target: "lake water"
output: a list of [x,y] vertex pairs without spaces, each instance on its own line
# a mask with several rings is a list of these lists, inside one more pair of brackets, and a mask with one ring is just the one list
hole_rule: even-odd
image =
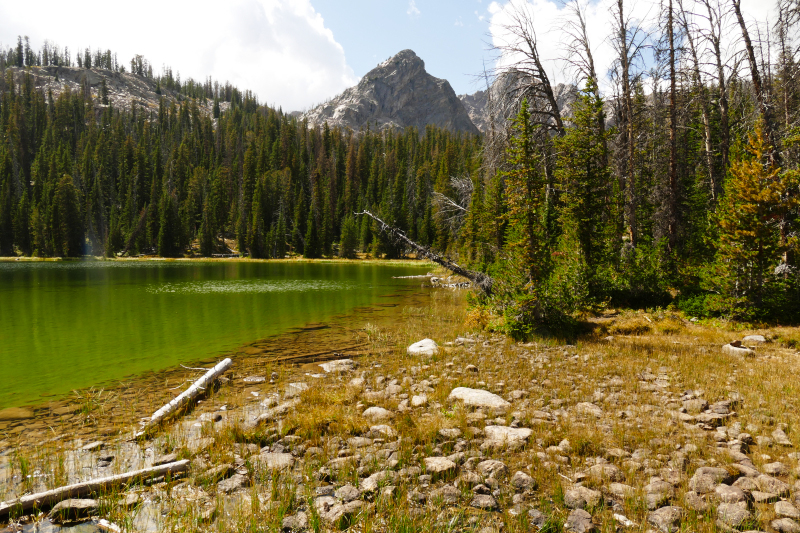
[[0,262],[0,408],[41,402],[54,396],[152,370],[156,370],[229,353],[244,344],[311,323],[319,323],[362,306],[391,301],[396,290],[419,285],[419,280],[392,278],[398,276],[423,274],[428,265],[278,262],[188,262],[148,261],[144,262]]

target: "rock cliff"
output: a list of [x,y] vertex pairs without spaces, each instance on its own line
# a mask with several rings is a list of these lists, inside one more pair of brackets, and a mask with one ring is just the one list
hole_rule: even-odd
[[330,126],[348,127],[356,130],[369,124],[370,127],[400,129],[415,127],[421,130],[428,125],[433,125],[453,131],[459,131],[477,134],[478,130],[471,120],[464,106],[455,93],[447,80],[437,78],[426,72],[424,61],[411,50],[404,50],[380,64],[365,75],[356,86],[349,88],[339,95],[305,113],[304,117],[312,125],[320,125],[327,121]]
[[[98,101],[102,98],[101,92],[102,82],[106,81],[109,104],[115,109],[130,110],[135,104],[139,109],[143,108],[158,112],[160,98],[165,98],[167,103],[185,100],[185,96],[174,91],[170,91],[163,87],[159,88],[156,80],[138,75],[97,68],[91,69],[61,66],[25,67],[7,67],[12,72],[15,83],[22,86],[26,72],[30,75],[36,89],[43,91],[45,95],[51,90],[55,99],[67,89],[73,92],[89,91],[94,99]],[[196,100],[201,113],[211,114],[213,102],[210,98],[204,101]],[[231,105],[227,102],[219,102],[222,112]],[[96,102],[98,108],[103,106]]]

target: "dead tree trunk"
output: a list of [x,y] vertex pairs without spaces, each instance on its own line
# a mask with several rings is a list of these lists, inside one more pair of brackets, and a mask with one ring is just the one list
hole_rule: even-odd
[[182,460],[158,466],[61,487],[49,491],[23,496],[18,499],[0,503],[0,517],[8,515],[12,512],[25,513],[35,509],[43,509],[48,508],[63,500],[71,498],[79,498],[94,493],[105,491],[117,486],[143,480],[184,472],[189,469],[189,460]]
[[139,437],[144,436],[151,430],[172,414],[204,392],[209,385],[218,377],[230,368],[232,362],[230,358],[226,358],[211,369],[204,375],[196,381],[185,391],[154,413],[142,429],[136,436]]
[[434,262],[456,274],[468,279],[486,295],[490,295],[492,290],[493,279],[484,273],[478,272],[463,268],[450,260],[413,241],[406,236],[404,232],[390,225],[375,215],[366,210],[354,215],[364,215],[368,216],[377,222],[380,226],[380,230],[386,233],[390,239],[399,244],[403,244],[411,248],[418,254]]

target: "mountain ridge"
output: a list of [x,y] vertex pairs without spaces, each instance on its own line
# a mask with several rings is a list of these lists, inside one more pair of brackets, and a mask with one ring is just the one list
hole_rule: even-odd
[[381,129],[404,129],[409,126],[424,129],[428,124],[454,131],[460,131],[473,134],[479,133],[463,104],[447,80],[434,77],[426,71],[424,61],[412,50],[406,49],[379,64],[364,76],[357,85],[349,88],[330,100],[313,108],[302,115],[311,126],[319,126],[326,122],[331,126],[344,127],[357,130],[368,125],[374,125]]

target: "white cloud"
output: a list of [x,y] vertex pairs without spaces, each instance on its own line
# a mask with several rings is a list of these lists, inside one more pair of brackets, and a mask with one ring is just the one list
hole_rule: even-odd
[[409,5],[407,10],[407,14],[412,17],[418,17],[421,13],[419,9],[418,9],[416,5],[415,0],[410,0]]
[[15,43],[17,34],[28,35],[37,49],[46,38],[68,48],[74,53],[86,47],[112,49],[126,65],[134,54],[142,54],[151,61],[156,71],[167,64],[180,73],[183,80],[189,77],[201,80],[208,76],[254,91],[261,101],[281,106],[286,110],[306,108],[327,98],[356,83],[357,79],[346,61],[344,51],[308,0],[234,0],[222,3],[209,0],[170,2],[155,0],[141,0],[134,5],[102,2],[98,0],[76,0],[69,2],[45,0],[36,2],[35,10],[31,2],[5,2],[0,5],[0,42],[7,46]]
[[[512,0],[507,2],[493,1],[488,8],[490,15],[490,33],[493,44],[497,46],[507,41],[509,37],[503,29],[503,25],[510,23],[512,11],[515,5],[528,8],[533,16],[534,28],[536,32],[539,52],[552,83],[569,82],[574,81],[575,76],[564,57],[567,38],[564,28],[567,13],[561,0]],[[609,74],[616,57],[610,38],[614,23],[614,9],[618,0],[580,0],[586,7],[587,30],[600,83],[601,90],[607,93],[611,88]],[[659,0],[637,0],[626,5],[633,20],[643,28],[656,34],[661,31],[658,21]],[[751,30],[752,39],[757,25],[762,26],[762,33],[768,17],[773,22],[774,16],[770,17],[772,3],[759,0],[742,0],[742,10]],[[732,64],[731,58],[741,50],[741,34],[734,17],[730,16],[727,21],[728,26],[724,32],[724,48],[728,65]],[[498,68],[512,63],[517,59],[506,55],[498,59]],[[686,11],[704,12],[690,0],[685,0]],[[705,24],[705,19],[697,16],[695,24]],[[723,9],[728,9],[727,3],[722,1]]]
[[455,21],[454,25],[459,27],[463,27],[464,25],[464,24],[461,17],[460,17]]

